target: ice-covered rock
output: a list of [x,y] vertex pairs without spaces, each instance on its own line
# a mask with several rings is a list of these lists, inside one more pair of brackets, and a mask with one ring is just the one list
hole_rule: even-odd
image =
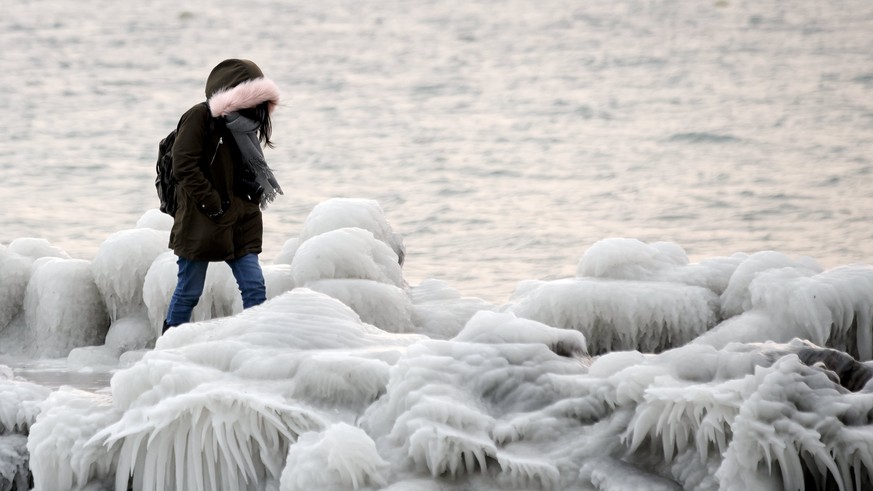
[[383,474],[390,465],[380,456],[372,439],[362,429],[343,423],[339,423],[330,426],[322,432],[312,432],[303,434],[289,450],[286,466],[281,478],[280,491],[306,491],[314,489],[326,490],[330,489],[379,490],[385,485],[386,480]]
[[71,259],[70,255],[60,247],[53,245],[45,239],[37,238],[19,238],[12,241],[7,247],[10,252],[35,259],[47,257],[66,259]]
[[109,325],[109,317],[102,297],[96,284],[88,261],[74,259],[42,258],[34,262],[32,275],[26,289],[24,301],[26,323],[33,336],[29,350],[41,356],[52,357],[66,356],[72,348],[103,344]]
[[577,267],[577,276],[604,279],[671,282],[707,288],[719,295],[725,290],[736,268],[747,258],[747,254],[737,253],[729,257],[710,258],[696,263],[691,263],[684,249],[677,244],[666,242],[645,243],[636,239],[622,238],[611,238],[599,241],[586,250]]
[[134,315],[128,316],[113,322],[106,336],[105,342],[104,346],[112,351],[118,356],[123,353],[128,351],[144,349],[153,345],[155,338],[150,322],[147,316],[144,313],[139,315]]
[[0,489],[8,490],[21,489],[30,489],[28,483],[30,478],[29,455],[27,448],[28,436],[40,412],[41,403],[52,394],[49,389],[36,384],[14,379],[12,370],[0,364]]
[[416,332],[427,335],[436,339],[449,339],[457,335],[471,318],[479,311],[491,311],[496,310],[496,306],[484,300],[474,297],[465,297],[457,290],[444,281],[433,279],[428,279],[410,288],[409,293],[413,306],[413,320],[416,326]]
[[[235,316],[179,326],[158,339],[157,348],[111,378],[111,402],[72,391],[52,394],[29,445],[34,459],[34,474],[47,489],[61,489],[114,480],[116,488],[126,488],[130,478],[135,489],[248,490],[253,483],[279,482],[290,447],[304,433],[326,430],[332,424],[351,421],[385,391],[391,364],[395,362],[408,344],[421,340],[420,336],[391,334],[361,322],[358,316],[339,301],[307,289],[296,289]],[[377,470],[364,462],[339,463],[333,460],[329,463],[350,473],[342,481],[381,482]],[[353,433],[362,442],[358,449],[349,445],[349,459],[368,451],[365,435],[349,429],[325,432],[330,442]],[[86,420],[76,428],[58,429],[79,418]]]
[[161,231],[169,232],[173,225],[174,221],[173,217],[162,212],[158,209],[149,209],[139,219],[136,224],[136,228],[148,228]]
[[25,291],[30,278],[33,258],[13,252],[4,246],[0,246],[0,333],[12,322],[15,317],[22,314]]
[[577,276],[583,277],[604,278],[631,280],[659,280],[665,272],[688,264],[689,260],[684,250],[678,245],[667,242],[658,242],[647,244],[636,239],[622,238],[612,238],[598,241],[587,249],[580,261],[577,268]]
[[0,434],[13,433],[27,434],[31,426],[35,421],[40,409],[39,405],[51,394],[50,389],[34,383],[13,379],[11,373],[0,375]]
[[[511,301],[500,307],[464,296],[443,281],[429,279],[414,287],[406,285],[381,212],[365,202],[339,200],[315,212],[300,239],[289,239],[280,261],[264,267],[269,301],[243,312],[236,284],[226,264],[212,265],[193,322],[175,328],[155,341],[176,281],[176,258],[157,237],[165,232],[146,226],[111,236],[93,262],[36,255],[59,254],[43,241],[19,241],[15,249],[0,246],[0,287],[12,301],[0,299],[8,324],[0,339],[14,351],[40,343],[80,372],[114,373],[108,390],[50,389],[15,379],[13,370],[0,366],[0,488],[23,483],[30,468],[36,489],[290,490],[295,489],[408,491],[610,489],[873,489],[873,363],[873,267],[853,266],[824,271],[808,259],[792,260],[776,253],[739,254],[692,263],[677,244],[610,239],[595,244],[580,261],[577,278],[519,282]],[[104,341],[82,346],[87,326],[110,325],[104,302],[113,303],[114,317]],[[142,305],[137,313],[137,283],[142,275]]]
[[394,285],[366,279],[325,279],[307,282],[307,288],[323,293],[339,300],[356,312],[363,321],[374,325],[389,332],[401,333],[410,332],[418,332],[413,323],[413,306],[410,298],[406,291]]
[[290,265],[292,261],[300,242],[299,238],[293,237],[295,238],[287,239],[279,253],[273,260],[273,264],[283,264]]
[[389,246],[374,237],[371,232],[358,228],[344,228],[328,231],[305,240],[296,251],[291,266],[295,285],[304,286],[311,281],[327,279],[365,279],[389,284],[399,287],[406,286],[396,254]]
[[[45,239],[33,238],[18,238],[7,246],[0,245],[0,333],[4,334],[6,346],[0,348],[0,352],[14,352],[26,349],[33,334],[28,331],[23,318],[25,293],[31,277],[34,260],[44,257],[66,259],[70,259],[69,255],[58,247],[54,246]],[[4,330],[17,320],[18,333],[3,333]]]
[[144,313],[145,307],[143,300],[143,285],[146,274],[156,258],[167,251],[168,233],[150,228],[138,228],[118,232],[107,238],[100,246],[91,264],[94,278],[106,304],[111,321],[114,322],[123,317]]
[[262,265],[262,269],[264,277],[266,289],[266,295],[267,299],[273,298],[293,289],[296,287],[291,270],[290,264],[272,264],[270,265]]
[[[868,299],[873,298],[873,267],[858,265],[841,267],[815,274],[808,269],[791,267],[770,269],[757,272],[744,288],[742,314],[729,318],[693,342],[722,347],[731,342],[786,342],[794,338],[806,339],[820,346],[826,346],[838,349],[865,361],[873,358],[873,303]],[[724,295],[734,294],[731,288]]]
[[28,466],[29,458],[26,445],[27,443],[27,436],[22,434],[14,433],[12,434],[0,434],[0,489],[7,490],[23,490],[30,489],[29,481],[30,477],[30,471]]
[[822,271],[819,265],[809,258],[802,258],[794,260],[783,254],[773,251],[763,251],[751,255],[739,265],[731,276],[727,287],[721,296],[723,316],[727,317],[738,315],[751,308],[751,295],[750,286],[757,276],[764,271],[788,268],[803,276],[811,276]]
[[[558,395],[550,384],[542,383],[549,375],[583,375],[586,369],[576,358],[559,355],[552,350],[558,343],[556,330],[530,320],[518,319],[508,314],[489,313],[473,319],[454,341],[425,341],[412,345],[392,370],[387,394],[368,409],[361,421],[362,427],[375,437],[386,458],[399,460],[400,465],[413,467],[434,476],[465,476],[488,472],[509,487],[523,486],[527,489],[548,489],[559,483],[559,470],[547,455],[531,456],[503,439],[505,420],[515,414],[536,410],[553,403]],[[576,343],[573,353],[584,349],[584,341],[578,333],[566,332],[566,346]],[[464,339],[486,341],[486,343],[460,341]]]
[[[30,456],[30,466],[33,474],[35,489],[45,490],[54,489],[86,489],[86,485],[101,484],[100,488],[109,489],[114,477],[116,452],[90,441],[97,431],[118,419],[119,413],[114,409],[110,396],[69,388],[63,388],[53,393],[40,404],[41,413],[37,422],[32,426],[27,445]],[[127,487],[125,479],[123,490]]]
[[600,354],[610,351],[635,349],[647,352],[658,352],[685,344],[717,324],[719,307],[718,296],[709,289],[677,283],[579,278],[572,278],[547,282],[527,283],[521,292],[514,295],[504,310],[551,326],[576,330],[584,334],[591,354]]
[[390,246],[397,258],[397,262],[402,266],[405,256],[405,249],[402,238],[394,232],[387,220],[381,207],[376,200],[353,198],[333,198],[317,204],[307,217],[304,223],[298,240],[301,245],[311,238],[333,230],[348,228],[357,228],[369,231],[376,239]]

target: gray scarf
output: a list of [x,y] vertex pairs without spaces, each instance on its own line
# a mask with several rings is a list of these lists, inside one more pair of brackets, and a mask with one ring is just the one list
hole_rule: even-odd
[[260,206],[262,210],[279,195],[284,194],[267,163],[264,156],[257,134],[260,124],[259,122],[245,117],[234,111],[226,115],[226,127],[230,130],[243,158],[243,164],[246,168],[248,176],[254,181],[243,183],[251,188],[254,196],[260,195]]

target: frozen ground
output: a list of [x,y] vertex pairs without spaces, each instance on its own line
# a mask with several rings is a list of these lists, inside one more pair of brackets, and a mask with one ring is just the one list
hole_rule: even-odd
[[577,276],[556,280],[522,282],[506,305],[463,296],[447,283],[431,279],[411,286],[404,278],[401,262],[405,247],[374,200],[332,199],[313,208],[298,236],[288,239],[275,264],[264,264],[271,300],[244,313],[231,276],[220,264],[213,267],[194,322],[175,328],[156,340],[176,272],[172,254],[165,249],[167,218],[151,210],[132,228],[109,236],[92,261],[73,259],[43,240],[21,239],[0,248],[0,347],[7,354],[31,361],[0,367],[0,487],[35,485],[39,490],[165,490],[377,490],[870,489],[873,464],[871,356],[873,325],[873,268],[859,265],[823,270],[813,260],[767,251],[690,262],[680,245],[618,238],[593,243],[577,263]]

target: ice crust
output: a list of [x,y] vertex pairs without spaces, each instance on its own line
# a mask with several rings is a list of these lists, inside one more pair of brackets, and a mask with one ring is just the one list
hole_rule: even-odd
[[316,207],[273,264],[264,265],[269,301],[244,312],[231,273],[222,263],[210,267],[205,294],[191,322],[157,337],[175,281],[176,258],[166,247],[166,220],[149,211],[135,227],[108,237],[93,261],[73,259],[41,239],[22,239],[0,249],[0,352],[65,358],[69,366],[87,370],[102,365],[115,373],[106,389],[49,388],[18,378],[14,370],[0,365],[0,489],[20,488],[31,476],[36,490],[383,490],[393,491],[639,489],[745,490],[750,489],[870,489],[873,485],[873,268],[857,264],[823,271],[811,258],[792,259],[773,251],[741,253],[693,264],[679,245],[622,238],[598,241],[583,254],[573,278],[522,281],[504,306],[464,296],[444,281],[432,278],[411,286],[402,275],[403,246],[375,201],[335,199]]

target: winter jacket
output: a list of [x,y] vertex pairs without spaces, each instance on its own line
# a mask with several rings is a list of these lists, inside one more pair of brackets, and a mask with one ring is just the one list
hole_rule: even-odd
[[207,104],[197,104],[184,113],[180,120],[173,149],[174,175],[178,182],[176,193],[178,205],[170,235],[169,245],[177,256],[193,260],[220,261],[234,259],[250,253],[260,253],[262,249],[263,224],[261,211],[258,204],[235,192],[234,179],[242,164],[239,150],[222,116],[241,109],[254,107],[269,100],[269,111],[276,107],[279,97],[278,90],[273,82],[266,78],[255,64],[247,60],[226,60],[217,66],[208,77],[206,87]]

